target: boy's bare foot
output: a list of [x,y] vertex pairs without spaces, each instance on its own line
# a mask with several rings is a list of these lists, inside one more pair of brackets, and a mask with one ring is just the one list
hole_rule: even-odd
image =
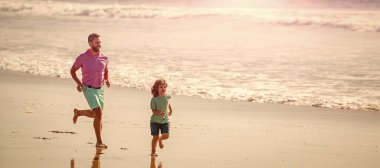
[[164,148],[164,145],[161,139],[159,139],[159,146],[161,149]]
[[102,143],[96,143],[96,147],[99,148],[107,148],[108,146]]
[[74,110],[73,123],[76,124],[77,120],[78,116],[79,118],[78,112],[77,108],[76,110],[75,108]]

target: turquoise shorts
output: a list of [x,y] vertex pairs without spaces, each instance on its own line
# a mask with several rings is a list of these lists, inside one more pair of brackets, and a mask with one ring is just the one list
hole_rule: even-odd
[[92,110],[99,107],[103,110],[104,106],[104,88],[98,89],[91,88],[84,86],[83,87],[83,92],[86,99],[88,103],[88,104]]

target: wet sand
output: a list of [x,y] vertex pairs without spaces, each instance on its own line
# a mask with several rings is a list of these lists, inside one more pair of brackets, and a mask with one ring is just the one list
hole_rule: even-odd
[[36,76],[12,72],[0,71],[0,105],[2,109],[0,113],[0,167],[149,167],[153,166],[190,168],[197,167],[242,167],[287,167],[291,168],[300,167],[346,167],[378,167],[380,163],[380,113],[282,105],[212,100],[207,100],[193,97],[173,96],[171,102],[174,110],[171,119],[171,138],[165,142],[165,149],[156,151],[159,156],[153,161],[149,155],[151,138],[149,127],[149,104],[151,96],[149,92],[130,88],[112,87],[106,90],[105,101],[106,105],[104,115],[104,141],[110,148],[100,151],[94,147],[95,139],[92,127],[92,120],[87,118],[79,118],[76,126],[72,122],[72,111],[73,107],[88,108],[82,93],[77,92],[74,84],[71,80]]

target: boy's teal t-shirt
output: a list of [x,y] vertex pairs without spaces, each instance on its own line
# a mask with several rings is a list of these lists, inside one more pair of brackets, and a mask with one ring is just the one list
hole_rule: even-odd
[[167,123],[169,122],[168,115],[168,110],[169,98],[170,100],[171,96],[156,96],[158,97],[153,97],[151,100],[151,109],[153,110],[157,110],[165,113],[165,116],[163,117],[156,115],[152,114],[150,121],[150,122],[154,123],[158,123],[162,124]]

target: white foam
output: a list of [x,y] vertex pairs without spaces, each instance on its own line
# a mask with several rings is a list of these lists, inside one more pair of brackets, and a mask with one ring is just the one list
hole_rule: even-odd
[[[301,93],[291,90],[283,85],[265,82],[261,84],[255,82],[256,89],[233,87],[222,87],[223,83],[212,81],[207,75],[197,74],[198,79],[189,77],[189,74],[178,74],[174,77],[174,72],[166,71],[166,69],[157,69],[149,71],[145,70],[139,71],[139,67],[135,67],[132,64],[127,66],[115,64],[111,68],[112,73],[110,77],[114,85],[141,89],[149,91],[152,81],[158,78],[166,78],[170,83],[170,91],[176,95],[197,96],[202,98],[211,99],[220,99],[238,101],[244,101],[266,103],[272,103],[307,106],[357,110],[370,111],[380,111],[380,104],[379,100],[373,99],[368,99],[364,95],[355,97],[337,96],[332,95],[326,96],[320,96]],[[36,60],[31,57],[14,56],[6,58],[0,58],[0,69],[22,72],[38,75],[63,78],[70,78],[69,73],[70,63],[74,60],[66,60],[46,61]],[[157,76],[157,74],[165,74],[165,76]],[[201,80],[202,85],[198,84]],[[186,78],[186,82],[182,80]],[[314,88],[318,90],[322,88]],[[262,85],[261,90],[259,85]]]
[[212,16],[216,17],[221,16],[230,16],[239,18],[250,19],[254,22],[287,25],[301,25],[308,26],[313,25],[346,29],[356,31],[380,32],[380,11],[370,10],[372,11],[360,10],[348,10],[309,9],[266,9],[244,8],[196,8],[162,7],[139,5],[123,5],[115,4],[111,5],[89,4],[70,3],[66,2],[38,1],[6,1],[0,3],[0,11],[12,12],[16,13],[37,15],[54,16],[80,16],[101,17],[124,18],[169,18],[173,19]]
[[[239,29],[243,35],[229,40],[230,44],[224,46],[223,40],[213,41],[222,33],[232,33],[219,28],[219,25],[213,26],[206,33],[216,32],[215,36],[211,36],[212,42],[204,44],[200,50],[197,45],[198,38],[183,44],[165,39],[166,35],[176,33],[176,19],[209,16],[215,17],[229,15],[238,16],[237,19],[251,19],[259,22],[292,25],[318,25],[364,31],[376,31],[378,12],[350,11],[320,11],[316,10],[300,11],[258,10],[254,11],[246,9],[191,9],[152,7],[147,6],[95,5],[88,5],[59,2],[46,2],[32,1],[24,4],[12,1],[0,3],[0,10],[23,14],[41,15],[109,17],[170,18],[164,22],[168,28],[160,29],[159,33],[164,35],[153,34],[152,39],[160,39],[163,45],[159,45],[142,40],[135,45],[120,45],[129,40],[118,41],[117,37],[107,36],[114,46],[111,60],[110,73],[113,84],[128,87],[143,89],[148,92],[152,82],[158,78],[166,78],[169,82],[171,91],[178,95],[197,96],[202,98],[271,103],[376,111],[380,111],[380,92],[377,88],[379,79],[378,59],[377,55],[378,41],[374,36],[362,38],[362,33],[343,32],[347,35],[357,35],[361,38],[341,38],[345,41],[361,41],[360,47],[354,43],[347,45],[341,41],[332,42],[340,47],[327,52],[322,51],[327,47],[316,46],[321,44],[313,43],[317,48],[311,50],[307,47],[303,48],[292,47],[283,49],[276,47],[279,52],[287,52],[278,56],[272,53],[272,47],[275,41],[269,38],[271,32],[250,30],[252,27],[246,26],[250,31]],[[74,59],[74,53],[67,53],[67,47],[73,52],[80,51],[80,47],[75,47],[78,43],[71,42],[72,38],[60,36],[60,42],[55,42],[57,34],[52,33],[46,34],[38,28],[45,25],[50,25],[52,19],[32,20],[28,24],[29,18],[25,16],[25,20],[18,20],[14,23],[3,21],[12,24],[2,29],[5,41],[0,52],[0,69],[61,78],[70,78],[69,69]],[[261,41],[264,46],[258,46],[256,53],[248,49],[254,40],[242,37],[251,33],[264,34],[268,44],[264,45],[265,40]],[[84,27],[73,18],[74,22],[66,21],[64,26],[60,25],[53,27],[56,32],[78,36],[84,32],[65,30],[73,26]],[[129,34],[130,39],[140,40],[145,32],[145,26],[150,27],[150,21],[148,25],[136,24],[139,29]],[[195,37],[199,36],[200,32],[192,30],[186,31],[180,31],[172,38],[188,34]],[[125,36],[124,31],[116,27],[105,31],[119,31],[116,36]],[[290,46],[297,46],[303,44],[305,38],[301,38]],[[95,27],[101,27],[105,23],[101,22]],[[177,58],[182,60],[173,63]],[[341,53],[346,49],[351,51]],[[155,63],[160,61],[160,67]],[[292,71],[288,71],[293,68],[299,68]],[[316,53],[309,52],[320,51]]]

